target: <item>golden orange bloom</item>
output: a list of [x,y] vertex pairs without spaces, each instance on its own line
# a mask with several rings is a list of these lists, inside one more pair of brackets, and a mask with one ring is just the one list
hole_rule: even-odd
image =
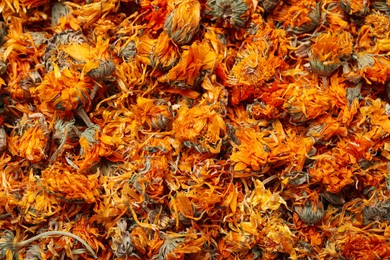
[[340,3],[341,3],[341,7],[350,15],[358,17],[364,17],[367,13],[369,10],[369,9],[371,2],[370,0],[341,0]]
[[56,163],[43,171],[40,180],[40,184],[44,190],[48,193],[66,201],[76,201],[88,203],[90,204],[96,202],[99,195],[99,190],[98,190],[100,186],[98,182],[97,175],[87,175],[79,174],[73,169],[69,166],[64,164]]
[[183,1],[173,1],[173,9],[171,13],[167,16],[164,25],[164,29],[171,39],[176,43],[180,45],[187,44],[190,42],[198,30],[201,17],[200,15],[201,7],[200,3],[196,0],[187,0]]
[[72,111],[79,107],[83,107],[87,109],[90,105],[90,94],[94,88],[95,84],[90,77],[85,77],[81,80],[78,73],[69,69],[64,69],[61,73],[56,65],[54,70],[46,74],[41,84],[36,87],[31,89],[32,97],[37,98],[39,105],[46,106],[53,111],[64,112],[64,113]]
[[205,41],[201,42],[195,42],[190,46],[186,47],[182,54],[181,58],[177,65],[172,68],[167,74],[158,79],[163,82],[167,82],[175,86],[182,88],[188,88],[193,86],[198,83],[202,80],[202,73],[209,71],[213,71],[216,66],[221,58],[221,55],[212,50],[208,42]]
[[222,138],[226,133],[226,126],[221,115],[217,113],[213,107],[206,105],[196,106],[190,109],[184,104],[182,105],[177,118],[173,122],[173,131],[177,139],[189,147],[193,147],[200,152],[219,153],[222,145]]
[[47,159],[48,142],[50,133],[48,124],[46,122],[42,114],[26,116],[24,116],[19,123],[19,128],[15,129],[12,131],[8,141],[8,148],[10,152],[14,155],[20,156],[32,162],[36,163]]
[[349,59],[352,53],[353,49],[353,43],[351,35],[345,31],[339,31],[335,32],[329,31],[328,32],[322,33],[313,40],[309,54],[309,58],[312,70],[318,74],[322,76],[329,76],[340,66],[342,61]]

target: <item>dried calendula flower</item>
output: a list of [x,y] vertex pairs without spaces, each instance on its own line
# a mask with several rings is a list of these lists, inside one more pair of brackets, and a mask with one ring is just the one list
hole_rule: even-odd
[[289,8],[287,13],[287,17],[285,17],[285,25],[289,27],[287,30],[292,32],[296,34],[300,34],[308,32],[313,30],[320,24],[321,20],[321,8],[320,4],[313,0],[303,0],[305,1],[300,1]]
[[212,20],[222,23],[223,26],[226,27],[240,28],[245,26],[250,17],[250,16],[253,11],[253,2],[248,0],[207,0],[207,9],[206,14],[210,15]]
[[222,116],[215,111],[211,106],[206,105],[196,106],[190,109],[184,105],[179,111],[177,119],[173,123],[173,130],[176,138],[187,146],[196,148],[198,151],[203,152],[219,153],[222,145],[222,138],[226,132],[226,127]]
[[46,74],[41,84],[36,87],[31,89],[32,96],[37,99],[42,107],[46,107],[52,110],[62,111],[64,113],[68,113],[75,110],[80,107],[88,108],[91,105],[90,94],[95,86],[93,80],[89,77],[85,77],[80,80],[78,73],[70,69],[64,69],[61,73],[58,66],[54,65],[54,70]]
[[11,133],[8,142],[8,148],[11,153],[22,157],[34,163],[40,162],[46,159],[47,155],[48,142],[50,134],[49,127],[43,115],[39,113],[37,114],[33,114],[28,116],[24,115],[20,121],[19,120],[17,126]]
[[179,53],[179,49],[169,37],[167,33],[162,32],[159,36],[154,45],[150,57],[150,62],[152,67],[158,68],[163,70],[167,70],[171,68],[176,64],[179,59],[180,54]]
[[366,206],[362,209],[363,219],[363,225],[367,225],[375,221],[383,221],[390,220],[390,202],[388,201],[382,201],[374,204],[375,205],[370,205]]
[[90,204],[96,202],[99,195],[98,189],[100,186],[96,175],[88,175],[78,174],[75,170],[64,164],[57,163],[42,171],[41,177],[39,181],[43,188],[45,192],[56,196],[67,201],[82,202],[88,203]]
[[122,219],[119,219],[117,223],[117,227],[113,228],[110,230],[112,242],[111,248],[116,257],[120,257],[137,256],[134,249],[135,249],[133,243],[131,235],[125,219],[121,218]]
[[379,39],[389,38],[390,34],[390,17],[387,15],[378,12],[374,12],[366,17],[365,20],[365,25],[370,27],[370,35],[371,37],[375,37]]
[[281,62],[279,58],[267,52],[268,44],[261,41],[251,44],[249,44],[242,50],[237,54],[237,60],[231,71],[231,77],[229,81],[232,84],[240,84],[258,86],[262,86],[266,82],[274,78],[275,73],[277,68]]
[[309,59],[312,70],[316,73],[321,76],[329,76],[345,61],[349,59],[353,51],[353,40],[351,35],[346,31],[339,31],[335,32],[331,31],[327,31],[319,34],[318,36],[313,39],[313,43],[310,48]]
[[164,24],[164,28],[167,33],[172,39],[176,44],[183,45],[189,43],[192,39],[198,30],[201,17],[200,14],[201,7],[200,3],[196,0],[187,0],[183,1],[180,1],[177,6],[167,17]]
[[370,7],[371,1],[369,0],[340,0],[341,7],[343,8],[345,12],[352,16],[359,17],[364,17],[368,12]]

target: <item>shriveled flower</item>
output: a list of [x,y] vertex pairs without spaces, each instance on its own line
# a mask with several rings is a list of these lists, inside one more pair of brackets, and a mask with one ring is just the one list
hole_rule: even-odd
[[369,0],[340,0],[341,7],[343,8],[345,12],[352,16],[359,17],[364,17],[368,12],[370,7],[371,1]]
[[75,170],[64,164],[56,163],[43,171],[40,179],[39,180],[45,192],[56,196],[67,201],[74,201],[78,202],[95,203],[99,195],[99,191],[98,190],[100,186],[96,175],[88,175],[78,174]]
[[319,34],[313,41],[309,54],[309,59],[312,70],[316,73],[321,76],[329,76],[340,66],[342,62],[349,59],[353,51],[353,41],[351,35],[346,31],[338,31],[336,32],[328,31]]
[[165,70],[172,68],[177,62],[179,59],[179,50],[178,48],[172,41],[169,37],[167,33],[163,32],[159,35],[159,36],[154,45],[150,57],[150,62],[153,67]]
[[371,37],[375,37],[379,39],[388,38],[390,35],[390,17],[387,15],[378,12],[374,12],[374,13],[368,15],[365,19],[365,26],[369,26],[370,30],[370,35]]
[[228,27],[239,28],[244,27],[248,20],[249,20],[250,16],[253,11],[253,2],[248,0],[207,0],[207,9],[206,14],[210,15],[212,20],[221,23],[224,27]]
[[310,225],[313,225],[320,221],[324,216],[325,214],[324,206],[320,200],[315,201],[311,201],[308,199],[304,204],[304,205],[295,206],[294,209],[295,211],[298,215],[301,220]]
[[137,100],[137,104],[133,110],[135,114],[144,125],[147,129],[161,130],[162,131],[168,129],[172,127],[173,118],[172,111],[170,111],[170,107],[167,101],[163,100],[156,100],[143,98],[139,97]]
[[164,24],[164,28],[167,33],[172,39],[176,44],[183,45],[189,43],[197,32],[199,28],[200,19],[201,19],[200,13],[201,7],[200,3],[196,0],[186,0],[184,1],[180,1],[177,6],[167,17]]
[[120,257],[136,256],[134,249],[135,249],[132,240],[132,238],[125,219],[121,218],[122,219],[119,219],[117,223],[117,227],[111,228],[110,232],[112,241],[111,248],[116,257]]
[[92,79],[88,77],[84,77],[83,79],[79,79],[78,73],[70,69],[64,69],[61,73],[56,65],[54,70],[46,74],[41,84],[36,87],[31,89],[32,96],[38,100],[41,106],[53,110],[61,111],[64,113],[68,113],[75,110],[80,107],[88,108],[91,104],[90,95],[95,85]]
[[278,66],[280,62],[277,57],[273,57],[272,55],[266,55],[268,54],[262,46],[254,45],[255,44],[244,47],[246,48],[237,54],[238,59],[236,63],[233,67],[231,72],[232,74],[230,80],[231,84],[240,84],[249,85],[260,86],[273,78],[275,74],[275,70]]
[[363,218],[363,225],[367,225],[375,221],[385,221],[390,220],[390,202],[388,201],[380,201],[380,202],[373,203],[375,204],[365,206],[362,210]]
[[167,82],[175,86],[182,88],[191,88],[200,83],[203,77],[206,72],[212,72],[222,57],[222,55],[213,50],[209,43],[206,40],[201,42],[195,42],[190,46],[183,51],[180,61],[171,69],[170,69],[166,75],[160,77],[159,80],[163,82]]
[[320,4],[313,0],[306,0],[302,1],[298,1],[298,3],[294,5],[289,8],[287,13],[287,17],[285,17],[285,26],[288,26],[288,30],[296,34],[300,34],[308,32],[313,30],[320,24],[321,20],[321,8]]
[[29,116],[25,115],[18,123],[17,128],[12,131],[9,138],[8,142],[8,146],[9,150],[12,154],[20,156],[34,163],[40,162],[46,159],[47,155],[47,151],[50,132],[49,127],[45,119],[41,113],[37,115],[31,115]]
[[196,106],[190,109],[184,105],[179,111],[178,117],[174,120],[172,129],[175,134],[175,137],[185,145],[195,148],[201,152],[219,153],[222,145],[222,138],[226,132],[226,127],[221,115],[216,112],[211,106],[206,105]]

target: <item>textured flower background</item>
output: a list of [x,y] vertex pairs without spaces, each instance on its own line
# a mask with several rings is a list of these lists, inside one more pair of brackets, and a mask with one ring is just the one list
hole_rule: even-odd
[[62,1],[37,0],[0,0],[0,259],[250,259],[390,259],[390,0],[108,0]]

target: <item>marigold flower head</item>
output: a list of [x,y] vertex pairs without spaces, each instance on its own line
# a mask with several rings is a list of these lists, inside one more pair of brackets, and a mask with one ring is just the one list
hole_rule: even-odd
[[173,131],[177,139],[182,142],[190,142],[190,146],[198,147],[202,152],[204,150],[213,153],[219,153],[222,143],[222,138],[226,132],[226,127],[221,115],[216,112],[211,106],[205,105],[197,106],[189,109],[183,105],[179,112],[179,115],[173,123]]
[[48,143],[50,132],[47,124],[41,113],[37,118],[25,116],[20,120],[18,128],[13,130],[8,141],[8,145],[9,149],[12,154],[20,156],[34,163],[36,163],[45,160],[47,156]]
[[60,72],[57,66],[55,70],[46,74],[41,84],[36,87],[31,89],[32,96],[38,100],[40,104],[45,104],[49,108],[53,110],[68,112],[76,109],[79,107],[84,107],[88,109],[90,102],[90,95],[95,85],[92,79],[88,77],[86,77],[82,80],[78,78],[78,74],[68,68]]
[[250,16],[253,11],[253,2],[248,0],[207,0],[207,9],[206,13],[211,16],[211,20],[222,23],[224,27],[228,27],[239,28],[244,27],[248,20],[249,20]]
[[164,28],[167,33],[172,39],[176,43],[180,45],[186,44],[190,42],[198,30],[199,28],[201,4],[196,0],[184,0],[186,1],[181,1],[178,5],[167,17],[164,24]]
[[370,7],[371,1],[369,0],[340,0],[341,6],[349,15],[359,17],[364,17],[368,12]]
[[177,62],[179,59],[179,50],[178,48],[172,41],[169,37],[167,33],[163,32],[159,35],[159,36],[154,45],[150,56],[150,60],[151,66],[165,70],[172,68]]
[[320,24],[321,20],[321,9],[320,5],[313,0],[303,0],[305,1],[300,1],[296,4],[292,6],[288,9],[287,16],[283,19],[285,19],[285,25],[289,27],[288,31],[289,30],[296,34],[300,34],[308,32],[313,30]]
[[236,64],[232,67],[229,83],[237,85],[246,85],[258,87],[269,81],[274,78],[276,73],[276,69],[280,66],[281,62],[278,57],[276,57],[268,52],[269,44],[265,41],[261,41],[249,44],[241,51],[237,55],[238,58]]
[[365,25],[370,27],[370,35],[371,37],[375,37],[380,39],[387,38],[390,36],[390,20],[389,16],[386,15],[381,13],[375,12],[366,17],[365,20]]
[[96,175],[87,175],[79,174],[73,169],[66,165],[57,163],[43,171],[40,180],[41,185],[47,193],[57,196],[58,198],[70,201],[80,201],[88,203],[95,203],[99,195],[99,191],[98,190],[100,186]]
[[340,31],[336,32],[328,31],[329,32],[320,33],[313,41],[309,55],[310,64],[313,71],[322,76],[329,76],[341,65],[342,61],[349,59],[352,53],[353,49],[353,43],[351,35],[346,31]]

